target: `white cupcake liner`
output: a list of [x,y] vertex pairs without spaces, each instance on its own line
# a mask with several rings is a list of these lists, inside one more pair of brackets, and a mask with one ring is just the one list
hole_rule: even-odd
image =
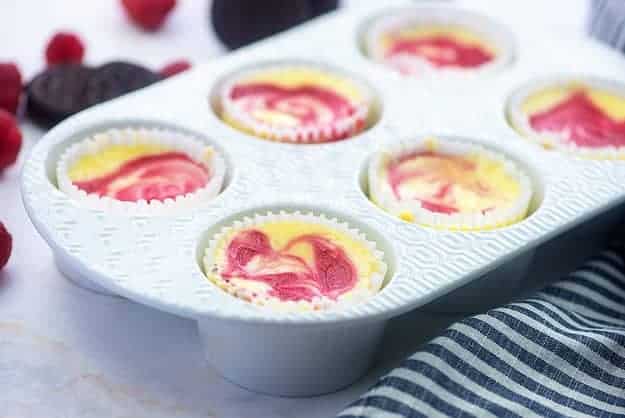
[[582,147],[566,141],[556,133],[539,133],[532,128],[529,121],[529,116],[521,110],[523,103],[532,95],[546,89],[562,87],[563,88],[569,87],[574,84],[579,84],[600,90],[604,90],[625,97],[625,84],[618,82],[591,76],[557,75],[528,82],[513,92],[507,103],[506,112],[509,123],[517,132],[531,141],[539,144],[546,148],[551,149],[589,159],[616,160],[625,160],[625,147],[606,146],[602,147]]
[[[379,293],[384,284],[387,268],[383,252],[377,249],[375,242],[368,240],[365,235],[355,228],[349,226],[346,222],[342,222],[334,218],[328,218],[324,214],[316,215],[311,212],[303,213],[299,211],[290,212],[282,211],[275,213],[270,211],[264,214],[256,214],[252,216],[246,216],[221,229],[210,241],[204,253],[203,262],[204,272],[208,280],[228,293],[246,302],[278,311],[313,311],[345,308],[363,302]],[[294,221],[292,220],[327,226],[339,231],[364,244],[378,261],[380,271],[371,275],[368,279],[370,283],[369,289],[361,289],[357,291],[351,291],[346,295],[341,295],[335,300],[325,297],[317,297],[310,301],[281,301],[277,298],[269,297],[264,298],[252,297],[250,290],[239,288],[235,285],[224,280],[215,281],[210,273],[216,264],[216,252],[221,248],[224,240],[236,231],[250,228],[270,222],[281,221]]]
[[[221,87],[219,93],[220,116],[224,122],[227,117],[237,124],[236,129],[244,129],[259,137],[280,142],[301,143],[319,143],[339,141],[358,134],[367,127],[374,108],[373,92],[369,86],[364,82],[342,70],[323,65],[306,62],[294,61],[281,63],[268,63],[246,68],[235,73],[228,77]],[[322,127],[278,127],[257,120],[237,107],[230,98],[230,93],[237,83],[263,71],[286,71],[299,69],[313,69],[322,71],[338,77],[345,78],[346,83],[350,83],[356,85],[363,97],[362,103],[356,106],[356,110],[353,115],[340,120],[331,125]]]
[[406,75],[408,77],[418,76],[435,77],[462,77],[492,74],[501,70],[510,64],[514,58],[516,47],[516,42],[511,32],[504,26],[486,16],[461,9],[447,6],[434,7],[422,6],[415,6],[407,8],[399,9],[386,12],[372,18],[369,24],[365,26],[364,41],[364,49],[367,56],[374,61],[396,71],[395,67],[388,64],[384,58],[384,51],[379,41],[383,35],[398,28],[422,25],[460,26],[467,29],[484,39],[484,41],[496,49],[497,54],[492,61],[476,68],[438,68],[427,61],[418,57],[407,58],[411,64],[419,68],[420,72]]
[[[478,144],[443,138],[425,137],[420,140],[400,142],[374,155],[368,169],[369,193],[370,199],[376,204],[393,215],[400,217],[411,214],[414,223],[441,229],[460,230],[487,230],[512,224],[525,218],[529,209],[533,192],[530,178],[513,162],[502,154],[491,150]],[[401,201],[397,199],[389,185],[386,175],[380,176],[389,160],[411,153],[426,150],[432,150],[445,154],[458,155],[479,154],[502,163],[506,172],[520,183],[520,195],[514,204],[504,208],[498,208],[486,213],[461,213],[445,214],[432,212],[421,207],[420,202],[415,200]]]
[[[191,208],[218,195],[222,187],[226,170],[225,162],[221,155],[212,147],[189,135],[167,129],[153,128],[112,128],[92,135],[74,144],[64,151],[57,164],[56,172],[58,188],[76,201],[92,209],[144,215],[165,214],[181,208]],[[184,153],[196,162],[206,167],[210,174],[210,178],[205,186],[192,193],[178,196],[174,199],[128,202],[87,192],[77,187],[70,179],[68,173],[70,167],[80,158],[86,155],[94,154],[111,145],[128,144],[137,144],[137,143],[156,144],[172,150]]]

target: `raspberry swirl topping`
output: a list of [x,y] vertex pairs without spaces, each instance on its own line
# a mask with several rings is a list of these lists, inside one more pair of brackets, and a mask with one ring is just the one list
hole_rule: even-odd
[[588,93],[582,90],[578,90],[569,95],[566,99],[545,110],[529,115],[529,123],[533,130],[542,133],[556,133],[563,141],[582,147],[594,148],[610,146],[619,147],[625,147],[625,120],[617,120],[611,117],[589,97]]
[[415,71],[411,64],[415,58],[426,60],[430,64],[437,68],[452,67],[466,69],[479,67],[494,60],[494,55],[490,52],[478,45],[463,44],[451,36],[439,35],[426,37],[412,38],[399,38],[392,41],[385,54],[385,59],[402,73],[409,74]]
[[269,286],[268,295],[283,301],[311,301],[316,297],[325,297],[335,300],[343,294],[353,289],[358,279],[357,271],[355,266],[342,248],[323,236],[312,234],[300,235],[292,239],[282,248],[273,249],[268,237],[264,232],[254,229],[240,231],[231,239],[226,251],[227,262],[220,274],[226,281],[233,279],[259,282]]
[[341,70],[322,67],[313,63],[262,64],[256,68],[244,70],[230,77],[220,90],[220,100],[219,113],[223,121],[240,131],[270,140],[294,143],[321,143],[342,140],[357,134],[366,128],[373,109],[373,103],[369,88],[366,84],[351,77]]
[[511,205],[519,195],[519,185],[504,172],[502,164],[483,157],[477,157],[450,155],[428,151],[421,151],[408,154],[391,161],[388,166],[388,182],[397,201],[418,200],[422,208],[432,212],[444,214],[465,213],[469,212],[482,214]]
[[210,178],[209,172],[203,165],[196,162],[183,153],[177,152],[165,152],[157,154],[140,156],[126,161],[114,170],[101,176],[80,181],[73,181],[74,185],[88,193],[92,193],[102,196],[106,196],[122,201],[157,200],[161,201],[194,192],[207,184]]
[[259,122],[282,127],[316,127],[331,126],[336,122],[355,115],[356,108],[349,99],[328,88],[312,85],[304,85],[292,87],[281,86],[266,82],[259,82],[237,85],[231,90],[230,98],[239,109]]

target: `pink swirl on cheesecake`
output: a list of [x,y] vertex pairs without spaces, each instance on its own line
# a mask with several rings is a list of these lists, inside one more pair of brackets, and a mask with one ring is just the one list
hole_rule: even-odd
[[546,110],[529,116],[529,123],[534,131],[544,133],[556,133],[562,136],[564,140],[579,146],[593,148],[610,146],[625,147],[625,121],[614,120],[592,101],[585,92],[581,91],[572,94],[565,100]]
[[[288,242],[283,249],[273,249],[266,234],[258,230],[244,230],[236,235],[229,244],[226,251],[227,263],[220,274],[227,282],[232,278],[248,280],[264,283],[270,287],[268,294],[282,301],[310,301],[315,297],[326,297],[336,300],[339,296],[353,288],[358,280],[356,268],[342,248],[334,244],[324,237],[312,234],[302,235]],[[312,251],[312,261],[307,261],[303,258],[288,252],[299,243],[309,245]]]
[[297,126],[329,126],[336,122],[354,115],[357,109],[349,99],[331,90],[319,86],[307,85],[292,88],[280,86],[270,83],[259,82],[255,83],[237,85],[231,90],[230,98],[241,110],[262,122],[268,122],[263,118],[258,116],[258,113],[268,111],[272,113],[285,115],[297,122]]
[[475,68],[483,65],[493,60],[494,58],[493,54],[477,45],[466,45],[446,36],[438,35],[437,36],[425,37],[414,39],[398,39],[394,41],[385,53],[385,59],[397,66],[399,71],[406,73],[410,73],[415,70],[409,65],[409,61],[404,61],[405,57],[419,57],[425,60],[435,67],[440,68],[448,67],[465,68]]
[[157,200],[161,201],[194,192],[207,184],[210,176],[207,169],[201,164],[194,161],[185,154],[177,152],[168,152],[160,154],[142,156],[123,163],[118,169],[103,176],[89,180],[73,182],[79,189],[102,196],[106,196],[122,201]]
[[419,200],[422,208],[435,213],[452,214],[462,211],[462,203],[457,200],[457,189],[468,191],[484,202],[479,209],[484,213],[494,209],[491,199],[497,193],[481,180],[476,170],[476,164],[465,158],[458,156],[442,154],[429,151],[409,153],[392,161],[388,164],[388,182],[395,196],[399,201],[412,200]]

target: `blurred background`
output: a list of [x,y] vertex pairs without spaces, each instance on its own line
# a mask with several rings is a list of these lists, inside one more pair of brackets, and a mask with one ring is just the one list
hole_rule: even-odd
[[[168,61],[183,58],[195,63],[200,63],[227,52],[228,48],[215,34],[213,22],[227,35],[230,45],[238,44],[233,39],[250,40],[254,35],[266,33],[267,27],[282,28],[287,23],[299,22],[310,16],[310,9],[323,10],[327,3],[336,3],[339,7],[348,8],[366,7],[367,3],[379,3],[397,4],[396,0],[341,0],[333,2],[322,0],[306,0],[321,5],[316,7],[296,7],[296,0],[219,0],[227,7],[219,7],[210,0],[178,0],[176,6],[161,27],[156,32],[147,32],[130,22],[119,0],[59,0],[51,1],[29,0],[3,0],[0,9],[0,61],[16,61],[27,80],[44,67],[43,53],[46,43],[55,32],[63,30],[77,33],[86,43],[85,62],[96,65],[110,59],[129,59],[152,68],[159,68]],[[528,1],[456,0],[439,0],[479,9],[509,9],[508,14],[531,14],[533,23],[537,25],[547,24],[556,25],[561,34],[580,31],[586,23],[587,5],[588,0]],[[212,9],[223,14],[210,17]],[[248,22],[257,22],[257,26],[250,27]],[[433,2],[438,0],[421,0],[421,3]],[[233,10],[238,10],[239,16],[233,16]],[[264,18],[267,23],[259,24]]]

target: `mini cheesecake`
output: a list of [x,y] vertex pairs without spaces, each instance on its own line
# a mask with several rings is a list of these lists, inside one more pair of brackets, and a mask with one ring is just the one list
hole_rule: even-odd
[[375,245],[358,232],[337,221],[311,214],[289,213],[258,215],[235,222],[215,236],[206,250],[204,258],[204,269],[209,280],[227,292],[245,301],[282,311],[327,309],[361,302],[375,295],[381,289],[386,271],[386,265]]
[[505,29],[488,18],[452,8],[444,9],[415,8],[388,13],[375,18],[365,34],[365,53],[373,60],[406,75],[433,75],[447,73],[466,74],[484,70],[488,67],[494,68],[509,61],[512,55],[513,42]]
[[383,151],[375,156],[369,170],[370,198],[384,209],[408,221],[441,228],[467,230],[489,229],[514,223],[525,217],[530,203],[531,191],[529,178],[512,163],[501,155],[476,145],[442,141],[430,138],[418,143],[401,145],[389,151]]
[[57,174],[60,189],[77,198],[94,197],[128,203],[147,202],[172,202],[198,196],[211,197],[220,190],[224,173],[224,163],[214,150],[193,139],[177,133],[157,130],[113,130],[97,134],[74,145],[63,155],[57,167]]
[[517,99],[509,110],[514,127],[522,134],[538,141],[548,148],[565,149],[586,156],[600,158],[625,158],[625,94],[615,88],[609,88],[608,84],[578,81],[556,83],[532,90],[521,99]]
[[227,80],[222,87],[220,95],[221,118],[232,127],[253,135],[276,141],[302,143],[316,143],[337,141],[356,135],[365,128],[372,109],[371,94],[366,86],[342,73],[318,66],[301,64],[296,66],[280,65],[267,65],[241,72]]

